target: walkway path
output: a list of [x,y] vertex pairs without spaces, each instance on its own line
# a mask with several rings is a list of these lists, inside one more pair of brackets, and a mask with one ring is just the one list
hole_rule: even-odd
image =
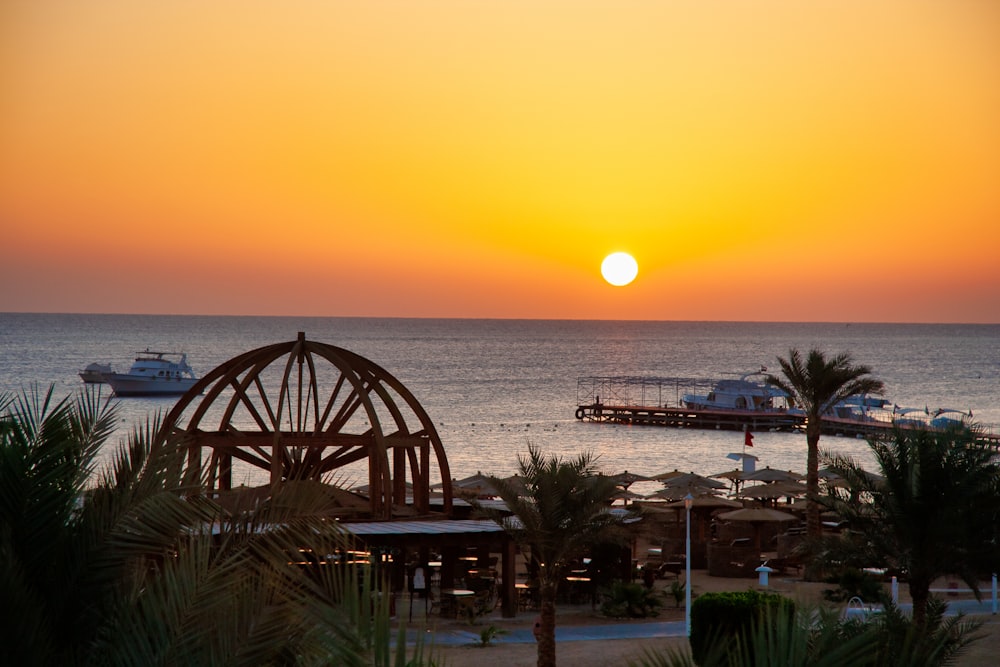
[[[629,623],[568,625],[556,628],[556,641],[563,642],[670,637],[683,637],[685,633],[684,621],[670,621],[668,622],[635,622]],[[489,625],[444,628],[426,634],[433,634],[432,644],[438,646],[471,645],[480,643],[480,631]],[[963,600],[949,601],[948,615],[955,615],[960,612],[969,615],[992,615],[992,603],[988,598],[979,603],[974,600]],[[497,636],[490,641],[495,644],[518,643],[534,643],[535,639],[531,628],[516,628]],[[417,630],[409,630],[408,641],[413,642],[416,637]],[[900,607],[905,611],[910,611],[912,605],[903,603]]]

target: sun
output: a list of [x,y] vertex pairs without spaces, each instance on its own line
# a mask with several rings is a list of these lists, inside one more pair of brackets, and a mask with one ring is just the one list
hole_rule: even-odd
[[601,272],[605,280],[610,284],[614,286],[624,286],[629,284],[636,278],[638,271],[638,265],[636,261],[630,254],[623,252],[616,252],[607,256],[603,261],[601,267]]

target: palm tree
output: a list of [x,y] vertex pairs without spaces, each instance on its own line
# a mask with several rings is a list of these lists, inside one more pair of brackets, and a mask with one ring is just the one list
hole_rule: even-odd
[[610,538],[612,529],[621,522],[607,510],[617,489],[614,478],[597,474],[593,456],[587,453],[567,462],[556,456],[547,458],[530,443],[527,457],[518,455],[519,474],[516,480],[491,477],[491,483],[512,514],[483,510],[500,522],[518,545],[530,548],[532,558],[538,562],[539,597],[541,605],[537,663],[539,667],[554,667],[556,663],[555,624],[555,608],[558,585],[570,561],[598,542]]
[[945,617],[942,604],[934,605],[926,626],[918,626],[895,606],[887,605],[882,613],[867,621],[844,619],[833,609],[781,605],[772,608],[764,607],[759,617],[730,640],[724,637],[711,643],[706,653],[696,663],[688,647],[655,651],[647,649],[639,659],[628,663],[632,667],[838,667],[845,664],[854,667],[934,667],[954,663],[978,637],[977,632],[983,622],[957,616]]
[[996,562],[997,550],[995,537],[1000,515],[1000,465],[994,459],[995,452],[991,446],[978,442],[973,431],[964,427],[943,431],[896,429],[891,437],[869,441],[882,478],[867,474],[856,461],[844,456],[826,455],[831,469],[846,479],[848,494],[823,498],[823,504],[843,516],[851,527],[846,539],[830,543],[841,549],[836,558],[853,557],[869,565],[878,564],[904,572],[913,604],[913,619],[919,626],[925,622],[932,581],[946,574],[957,575],[978,594],[978,577]]
[[819,492],[819,441],[821,436],[823,415],[839,402],[851,396],[881,393],[884,386],[882,382],[872,377],[870,368],[863,365],[854,366],[850,355],[843,353],[827,359],[821,351],[812,348],[804,362],[799,350],[792,348],[787,359],[778,357],[783,376],[766,375],[766,383],[785,391],[792,403],[804,411],[807,447],[807,502],[806,521],[807,535],[811,538],[817,538],[821,535],[820,512],[816,499]]
[[[230,514],[194,489],[183,487],[185,452],[155,439],[160,427],[155,420],[132,432],[105,469],[97,471],[98,454],[115,428],[118,410],[91,390],[56,402],[51,387],[46,393],[34,389],[18,397],[0,396],[0,598],[11,611],[0,626],[0,664],[36,665],[133,664],[388,664],[388,609],[371,609],[371,597],[357,597],[358,585],[330,573],[341,568],[299,568],[288,564],[305,544],[324,555],[345,547],[343,534],[320,517],[322,497],[308,488],[289,485],[263,505]],[[372,627],[372,614],[387,621]],[[406,650],[406,641],[397,642],[397,652]]]

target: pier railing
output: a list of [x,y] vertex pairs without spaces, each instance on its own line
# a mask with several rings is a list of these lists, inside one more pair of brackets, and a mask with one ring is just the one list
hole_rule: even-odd
[[[777,407],[745,410],[692,408],[685,405],[683,397],[688,394],[705,395],[715,387],[718,379],[644,376],[588,376],[578,378],[576,418],[585,421],[608,423],[736,430],[749,429],[753,431],[768,430],[778,431],[802,428],[805,421],[802,412]],[[825,434],[859,437],[867,437],[890,432],[893,427],[919,427],[916,422],[911,423],[888,412],[873,411],[862,417],[845,417],[825,416],[821,425]],[[1000,448],[1000,428],[986,424],[976,424],[976,437],[981,441]]]
[[682,398],[685,394],[698,393],[706,393],[713,388],[717,380],[707,379],[675,377],[624,376],[590,376],[578,378],[577,405],[599,404],[621,406],[672,407],[683,407]]

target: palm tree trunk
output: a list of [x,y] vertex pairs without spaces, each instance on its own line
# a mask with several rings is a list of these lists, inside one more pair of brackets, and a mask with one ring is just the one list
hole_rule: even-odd
[[540,630],[537,639],[538,643],[537,654],[537,667],[556,667],[556,646],[555,639],[557,582],[548,580],[550,578],[542,575],[539,588],[540,602]]
[[909,589],[912,605],[912,616],[914,625],[919,628],[923,627],[926,621],[926,615],[930,592],[930,581],[923,577],[910,578]]
[[821,534],[820,509],[817,499],[819,492],[819,479],[818,475],[819,461],[819,451],[818,446],[821,433],[820,417],[809,415],[806,426],[807,450],[806,482],[807,490],[806,517],[806,531],[809,538],[819,538]]

